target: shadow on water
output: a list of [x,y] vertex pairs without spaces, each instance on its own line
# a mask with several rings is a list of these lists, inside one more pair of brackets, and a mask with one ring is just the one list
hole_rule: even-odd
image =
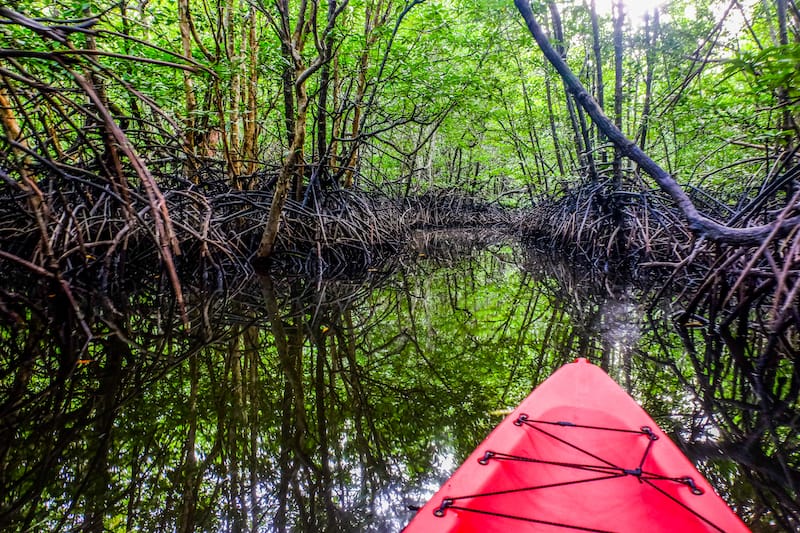
[[76,290],[83,321],[45,284],[8,283],[0,300],[0,529],[12,531],[397,531],[414,515],[409,506],[421,505],[510,408],[560,365],[578,356],[588,357],[609,371],[664,427],[754,530],[797,530],[800,519],[798,500],[798,374],[787,358],[761,371],[754,366],[761,339],[732,326],[716,335],[712,319],[699,315],[676,326],[668,303],[652,305],[638,288],[519,248],[494,234],[418,233],[411,252],[362,279],[336,280],[285,279],[275,275],[212,282],[213,289],[186,290],[190,326],[184,326],[160,279],[143,275],[111,294]]

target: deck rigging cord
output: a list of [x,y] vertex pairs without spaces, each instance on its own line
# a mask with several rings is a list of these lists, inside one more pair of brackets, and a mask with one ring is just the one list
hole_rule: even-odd
[[[444,497],[433,513],[436,517],[443,517],[448,509],[456,510],[560,527],[580,531],[607,532],[607,530],[593,528],[483,509],[457,504],[461,501],[529,491],[549,489],[570,485],[602,481],[633,476],[642,484],[652,488],[716,530],[724,533],[724,529],[720,527],[658,486],[656,482],[676,483],[688,487],[693,495],[699,496],[705,493],[690,476],[672,477],[644,470],[645,462],[659,438],[649,426],[642,426],[639,430],[631,429],[584,425],[566,421],[531,420],[526,414],[520,414],[513,423],[517,427],[538,432],[601,463],[594,464],[554,461],[533,457],[518,456],[488,449],[477,462],[482,465],[488,465],[490,461],[509,461],[547,465],[579,471],[597,473],[594,477],[464,495]],[[614,432],[645,436],[648,441],[635,468],[624,468],[577,444],[548,430],[548,426],[555,426],[568,429],[577,428],[592,431]]]

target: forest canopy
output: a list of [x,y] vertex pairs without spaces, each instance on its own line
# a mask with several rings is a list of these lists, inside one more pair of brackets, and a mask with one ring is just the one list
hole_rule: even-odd
[[[446,189],[506,206],[527,207],[587,188],[619,228],[625,224],[625,194],[645,194],[659,184],[674,200],[697,237],[748,245],[788,235],[796,225],[796,149],[798,137],[798,10],[794,0],[670,2],[632,11],[623,1],[516,2],[537,20],[544,39],[582,87],[583,95],[547,60],[511,1],[356,0],[304,1],[153,1],[109,3],[19,1],[0,10],[0,88],[4,184],[24,196],[45,240],[52,240],[48,210],[61,210],[37,192],[45,175],[53,186],[116,191],[120,210],[133,218],[130,195],[140,190],[164,262],[177,252],[178,242],[163,192],[182,184],[263,192],[257,257],[271,256],[288,202],[317,206],[333,191],[353,189],[398,200]],[[681,192],[676,197],[644,162],[630,152],[638,150]],[[587,101],[620,133],[616,141],[587,107]],[[60,254],[44,246],[43,255],[58,263]],[[726,239],[728,226],[736,226],[735,236]]]
[[[68,69],[93,75],[116,120],[131,128],[158,121],[171,134],[185,137],[185,150],[194,157],[224,159],[232,183],[284,160],[294,129],[289,127],[305,110],[306,130],[303,161],[316,165],[325,151],[334,176],[347,166],[353,175],[336,176],[343,184],[355,179],[397,194],[434,185],[471,187],[491,195],[512,187],[531,186],[544,192],[584,175],[561,83],[530,38],[510,2],[441,1],[261,2],[15,2],[3,11],[2,49],[6,131],[15,118],[23,138],[60,125],[56,109],[45,115],[47,101],[31,102],[34,89],[75,90]],[[684,182],[735,195],[749,185],[745,178],[797,139],[797,11],[793,1],[781,16],[779,2],[713,2],[666,2],[636,19],[622,17],[622,130]],[[614,115],[614,17],[584,1],[534,4],[571,66],[609,115]],[[302,88],[309,102],[298,102],[297,91]],[[61,138],[50,132],[53,151]],[[602,156],[602,142],[590,146]]]

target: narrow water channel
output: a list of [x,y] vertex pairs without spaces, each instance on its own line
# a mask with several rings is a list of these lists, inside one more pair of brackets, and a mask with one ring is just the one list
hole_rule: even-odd
[[[800,505],[797,501],[800,420],[796,401],[766,409],[749,387],[750,379],[699,318],[679,330],[673,326],[668,298],[654,304],[642,289],[538,254],[503,238],[449,233],[420,233],[412,251],[361,279],[311,280],[257,275],[246,280],[208,279],[205,286],[188,292],[189,324],[185,326],[159,280],[138,280],[122,299],[82,290],[90,338],[63,302],[48,302],[47,287],[7,293],[0,331],[0,529],[7,531],[398,531],[502,417],[556,368],[580,355],[602,366],[668,431],[733,508],[757,531],[790,531],[800,523]],[[778,399],[798,380],[795,368],[780,367]]]

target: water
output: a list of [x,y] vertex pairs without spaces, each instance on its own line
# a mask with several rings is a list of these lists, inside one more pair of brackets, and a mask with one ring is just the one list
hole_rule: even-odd
[[770,394],[754,395],[751,374],[736,363],[729,347],[699,322],[679,330],[672,325],[670,302],[652,304],[641,289],[537,254],[501,237],[427,232],[416,237],[414,250],[360,279],[330,281],[258,276],[188,288],[190,326],[183,325],[160,279],[139,278],[114,297],[77,290],[91,338],[86,337],[70,306],[45,286],[31,286],[27,303],[14,291],[4,291],[0,388],[0,529],[11,531],[399,531],[414,515],[409,506],[421,505],[510,408],[560,365],[582,355],[601,365],[644,406],[755,530],[790,530],[797,526],[798,438],[797,371],[785,362],[774,372]]

